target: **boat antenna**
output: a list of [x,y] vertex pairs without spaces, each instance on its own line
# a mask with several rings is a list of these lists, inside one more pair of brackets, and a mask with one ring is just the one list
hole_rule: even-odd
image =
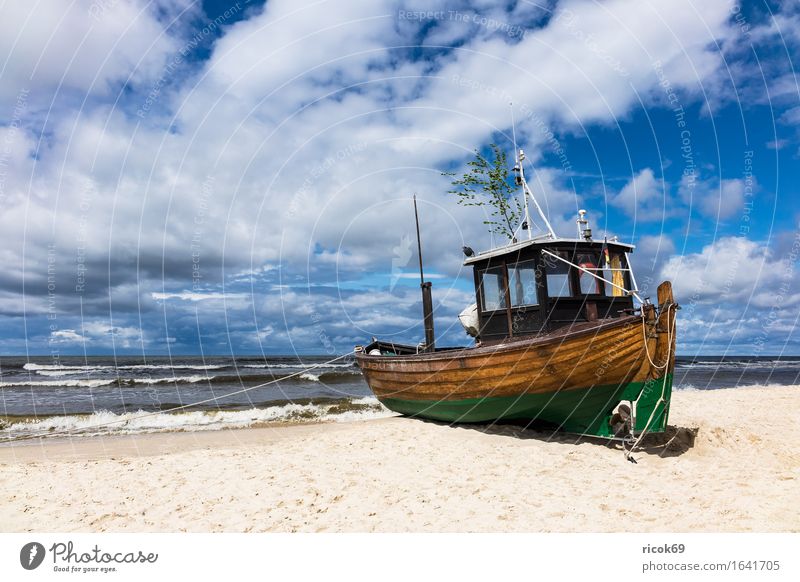
[[431,288],[433,283],[424,281],[422,252],[416,193],[413,198],[418,248],[419,265],[423,308],[423,319],[425,331],[425,346],[424,351],[434,351],[435,347],[435,340]]
[[514,143],[516,164],[513,169],[515,173],[515,181],[517,185],[522,187],[523,191],[525,219],[522,226],[523,230],[528,230],[528,240],[532,239],[532,231],[529,211],[528,196],[533,203],[538,213],[545,225],[548,231],[544,236],[548,238],[558,238],[550,223],[527,184],[524,174],[523,162],[526,158],[524,151],[521,148],[517,149],[515,130],[515,125],[513,113],[513,104],[511,104],[512,132],[512,138]]
[[[515,159],[515,166],[513,169],[517,176],[516,180],[520,186],[524,183],[524,177],[522,171],[522,165],[520,157],[522,150],[518,150],[517,145],[515,131],[515,123],[513,107],[513,102],[509,102],[512,127],[512,137]],[[528,197],[523,186],[524,212],[524,221],[522,225],[522,230],[527,230],[528,236],[528,240],[532,240],[532,227],[529,212]]]

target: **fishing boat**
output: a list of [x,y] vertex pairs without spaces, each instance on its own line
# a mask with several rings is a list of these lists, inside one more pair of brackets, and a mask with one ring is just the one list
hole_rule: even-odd
[[[669,416],[675,352],[676,305],[669,280],[657,286],[657,302],[641,298],[629,258],[635,247],[612,239],[594,240],[583,209],[578,213],[576,238],[558,238],[527,185],[522,168],[525,153],[519,150],[514,170],[525,200],[523,230],[527,230],[527,239],[477,253],[465,246],[464,266],[472,269],[476,302],[458,316],[469,335],[475,338],[472,346],[456,348],[436,348],[430,283],[424,280],[418,218],[415,199],[425,340],[418,345],[405,345],[373,338],[369,344],[355,347],[355,358],[371,390],[387,408],[408,416],[457,423],[482,423],[507,420],[532,422],[563,431],[635,442],[646,434],[665,431]],[[535,206],[547,232],[533,238],[528,200]]]

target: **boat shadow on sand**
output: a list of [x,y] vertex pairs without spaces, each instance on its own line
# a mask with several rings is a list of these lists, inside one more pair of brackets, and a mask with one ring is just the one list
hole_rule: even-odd
[[[589,444],[623,451],[623,445],[621,441],[586,435],[579,435],[557,431],[547,425],[531,424],[527,422],[499,422],[488,424],[454,424],[420,418],[421,421],[442,426],[448,426],[454,429],[479,431],[483,434],[516,438],[522,440],[532,439],[554,444],[566,445]],[[667,425],[665,432],[646,434],[635,450],[637,454],[656,455],[662,457],[677,457],[689,452],[695,445],[699,429]]]

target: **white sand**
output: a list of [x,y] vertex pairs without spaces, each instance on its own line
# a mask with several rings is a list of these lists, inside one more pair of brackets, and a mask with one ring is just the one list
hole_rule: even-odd
[[575,439],[506,427],[495,429],[455,427],[401,418],[349,423],[128,437],[95,437],[0,447],[0,523],[3,531],[196,531],[559,531],[563,532],[654,531],[800,531],[800,388],[778,387],[676,393],[669,422],[675,426],[700,428],[694,446],[681,454],[657,446],[636,454],[637,465],[626,462],[621,451],[599,441],[575,443]]

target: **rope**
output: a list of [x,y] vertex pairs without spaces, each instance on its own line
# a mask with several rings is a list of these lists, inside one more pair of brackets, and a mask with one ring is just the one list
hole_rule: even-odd
[[[651,356],[649,350],[645,326],[645,318],[643,315],[642,320],[642,329],[646,355],[651,366],[658,370],[665,369],[669,363],[669,356],[662,366],[656,365]],[[672,328],[668,327],[669,352],[672,347],[672,334],[674,330],[674,322]],[[669,314],[669,310],[675,305],[672,303],[667,306],[667,314]]]
[[[626,459],[631,460],[631,456],[646,435],[652,421],[658,408],[662,403],[666,402],[664,396],[666,390],[667,376],[664,373],[662,383],[662,391],[659,399],[653,409],[644,428],[629,450],[626,450]],[[668,364],[671,358],[672,346],[672,339],[675,331],[676,319],[671,322],[668,321],[668,345],[666,361],[663,366],[656,366],[648,351],[646,333],[644,337],[645,349],[649,363],[657,369],[664,369]],[[675,305],[672,303],[667,306],[667,316],[669,316],[670,310]],[[637,404],[642,395],[641,394],[634,404]],[[644,315],[642,318],[644,331]]]
[[349,356],[353,354],[354,350],[325,362],[313,365],[303,370],[267,382],[230,393],[170,409],[167,411],[157,411],[137,416],[133,419],[121,419],[84,427],[77,429],[70,429],[62,431],[45,431],[29,435],[25,435],[4,439],[1,443],[7,443],[33,439],[48,436],[64,436],[74,434],[78,434],[82,432],[106,427],[122,423],[126,423],[132,420],[137,420],[166,414],[170,414],[181,410],[220,400],[232,396],[240,394],[285,380],[305,373],[316,368],[325,366]]

